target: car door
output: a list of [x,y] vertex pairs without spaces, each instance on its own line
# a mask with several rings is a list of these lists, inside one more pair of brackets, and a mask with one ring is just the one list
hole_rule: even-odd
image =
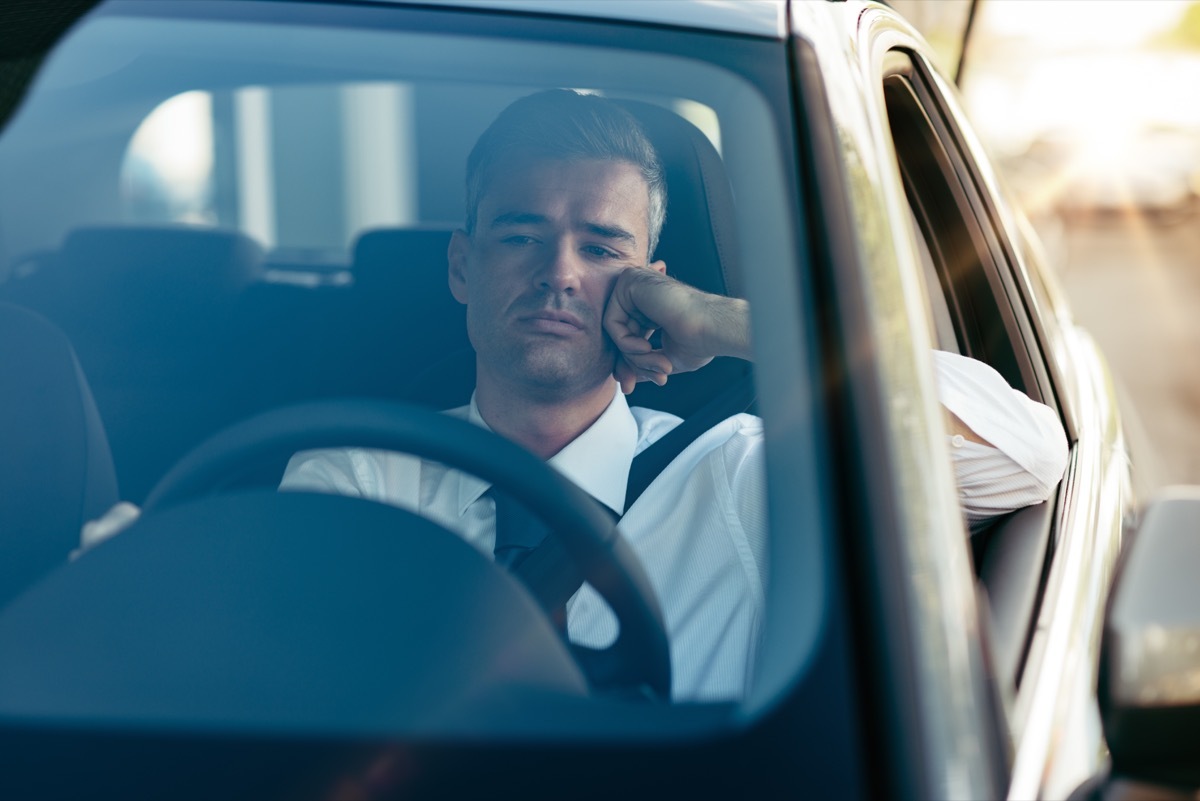
[[1037,258],[1031,235],[1004,198],[1002,186],[949,87],[932,66],[922,44],[893,19],[881,13],[873,34],[888,45],[877,80],[915,233],[938,348],[953,349],[992,365],[1016,388],[1059,412],[1072,449],[1068,470],[1051,501],[1010,514],[971,538],[974,570],[984,599],[983,624],[1007,730],[1010,798],[1066,794],[1099,770],[1103,751],[1093,691],[1104,599],[1120,544],[1122,513],[1128,502],[1128,468],[1103,359],[1054,294],[1053,274]]
[[791,5],[795,71],[801,130],[811,144],[811,160],[801,165],[819,216],[827,294],[821,301],[830,310],[828,358],[835,366],[835,404],[848,419],[846,495],[848,523],[843,534],[852,558],[857,643],[870,717],[865,728],[869,748],[878,754],[875,789],[882,795],[994,797],[1002,793],[1005,757],[1002,718],[988,674],[967,540],[955,488],[932,371],[932,324],[908,208],[882,101],[882,68],[889,45],[874,24],[891,16],[873,4]]

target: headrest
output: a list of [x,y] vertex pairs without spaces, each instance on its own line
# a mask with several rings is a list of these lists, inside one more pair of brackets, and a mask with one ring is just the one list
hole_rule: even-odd
[[668,205],[665,224],[654,258],[666,261],[669,274],[708,292],[740,296],[736,230],[732,189],[721,158],[710,141],[695,125],[665,108],[638,101],[616,101],[638,119],[663,164],[668,190]]
[[393,343],[395,352],[386,358],[380,368],[397,379],[394,388],[399,397],[438,408],[458,406],[468,402],[474,381],[474,354],[467,334],[465,306],[458,303],[449,290],[447,249],[452,232],[448,229],[414,227],[370,230],[361,234],[355,244],[353,270],[356,313],[373,329],[385,332],[371,339]]
[[[427,227],[371,229],[358,236],[353,249],[353,274],[355,286],[360,288],[393,287],[399,284],[417,284],[420,290],[440,290],[448,299],[453,300],[448,287],[447,268],[447,250],[452,232],[447,229]],[[428,297],[441,298],[437,292],[432,291]]]
[[[668,274],[710,293],[743,296],[741,292],[733,192],[722,159],[708,138],[693,124],[667,109],[643,102],[625,100],[617,101],[638,119],[657,152],[664,169],[668,188],[668,205],[665,223],[654,258],[666,261]],[[640,383],[629,398],[630,405],[645,406],[687,416],[750,369],[748,363],[721,357],[700,371],[673,376],[663,388],[648,382]]]
[[72,279],[109,287],[128,284],[135,290],[165,294],[169,297],[191,296],[196,293],[235,294],[257,277],[263,250],[255,241],[237,231],[179,225],[158,226],[98,226],[78,228],[69,233],[61,249],[60,260],[63,269],[72,273]]

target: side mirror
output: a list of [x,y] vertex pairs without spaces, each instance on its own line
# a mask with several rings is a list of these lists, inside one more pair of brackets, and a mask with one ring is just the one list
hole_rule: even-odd
[[1167,491],[1147,506],[1126,547],[1108,607],[1102,649],[1099,694],[1114,776],[1192,787],[1200,786],[1200,487],[1181,487]]

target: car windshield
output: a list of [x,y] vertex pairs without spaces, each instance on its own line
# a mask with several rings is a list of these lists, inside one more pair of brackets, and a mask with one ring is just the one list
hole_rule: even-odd
[[[657,253],[671,274],[710,292],[756,297],[749,267],[796,272],[790,120],[761,86],[785,86],[783,43],[664,29],[640,31],[591,21],[443,10],[274,3],[106,3],[86,16],[53,51],[0,140],[0,300],[32,309],[66,333],[91,390],[114,460],[120,500],[139,506],[178,460],[226,426],[281,406],[323,399],[362,397],[447,409],[470,403],[475,377],[465,311],[447,286],[447,246],[466,216],[464,189],[468,153],[486,127],[513,101],[544,89],[563,88],[616,100],[641,122],[664,163],[669,205]],[[768,702],[803,665],[822,592],[813,544],[780,543],[776,532],[738,569],[759,572],[755,592],[774,598],[781,570],[809,596],[789,596],[791,620],[754,619],[741,669],[763,678],[752,692],[705,691],[705,677],[693,677],[692,702]],[[739,360],[719,359],[700,372],[637,387],[629,403],[689,418],[749,369]],[[786,454],[806,468],[788,477],[788,493],[819,498],[813,453]],[[240,485],[275,488],[284,465],[246,464]],[[766,532],[771,508],[761,493],[748,511]],[[773,625],[792,633],[772,647]],[[671,636],[695,637],[683,619]],[[21,601],[20,587],[2,590]]]

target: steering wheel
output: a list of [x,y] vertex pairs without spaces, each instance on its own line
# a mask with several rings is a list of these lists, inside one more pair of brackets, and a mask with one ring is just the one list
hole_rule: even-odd
[[360,399],[348,399],[304,403],[272,410],[235,424],[210,438],[182,459],[158,483],[142,506],[146,514],[215,492],[245,469],[308,449],[352,446],[404,452],[480,476],[518,500],[549,527],[585,578],[611,607],[620,625],[617,640],[605,650],[571,645],[572,654],[588,678],[597,664],[620,686],[645,687],[662,699],[670,698],[671,669],[667,635],[660,608],[642,567],[608,515],[588,494],[523,447],[469,422],[410,404]]

